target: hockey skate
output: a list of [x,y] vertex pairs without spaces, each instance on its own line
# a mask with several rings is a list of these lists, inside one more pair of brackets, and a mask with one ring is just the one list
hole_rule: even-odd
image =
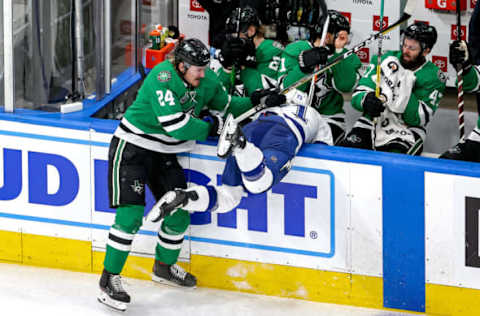
[[154,262],[152,280],[159,283],[181,287],[192,288],[196,288],[196,277],[189,273],[184,270],[183,268],[176,264],[168,265],[161,263],[157,260]]
[[241,129],[235,121],[232,115],[229,114],[225,122],[224,127],[221,134],[219,138],[217,149],[217,156],[221,158],[225,158],[232,154],[235,147],[243,148],[245,147],[246,141],[245,137]]
[[130,297],[123,288],[120,275],[116,274],[112,274],[104,269],[99,283],[101,291],[98,297],[97,296],[98,301],[112,308],[121,311],[125,311],[127,308],[129,302],[130,304]]
[[181,189],[175,189],[164,194],[157,203],[153,206],[151,210],[147,216],[147,220],[154,222],[157,222],[161,219],[176,212],[180,208],[186,205],[189,200],[197,200],[199,195],[194,191],[188,191]]

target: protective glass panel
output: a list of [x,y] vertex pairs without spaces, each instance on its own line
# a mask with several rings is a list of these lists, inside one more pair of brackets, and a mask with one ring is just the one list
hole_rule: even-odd
[[134,52],[135,42],[135,10],[136,0],[112,0],[111,3],[112,41],[111,54],[112,78],[118,77],[120,74],[129,76],[135,74],[135,56]]
[[[76,100],[82,95],[90,93],[94,91],[95,61],[95,38],[93,12],[93,0],[74,1],[70,0],[39,0],[35,1],[21,0],[13,0],[14,59],[15,91],[16,108],[26,108],[58,111],[59,105],[71,100]],[[75,9],[82,13],[77,15],[80,19],[75,19]]]

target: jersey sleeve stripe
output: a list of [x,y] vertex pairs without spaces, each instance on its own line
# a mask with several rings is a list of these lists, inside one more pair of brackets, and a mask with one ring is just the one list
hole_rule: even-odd
[[173,114],[169,115],[165,115],[159,116],[157,118],[159,122],[163,125],[169,125],[170,120],[171,121],[175,121],[180,118],[182,119],[184,118],[186,114],[182,112],[180,112]]
[[176,130],[180,129],[186,125],[187,125],[190,119],[190,115],[188,114],[183,114],[182,117],[177,118],[166,122],[163,122],[162,125],[165,131],[170,133]]
[[144,134],[144,133],[140,131],[142,133],[135,133],[122,123],[119,123],[119,128],[126,133],[134,134],[148,140],[158,142],[167,145],[178,145],[187,142],[186,140],[178,140],[176,139],[163,134]]

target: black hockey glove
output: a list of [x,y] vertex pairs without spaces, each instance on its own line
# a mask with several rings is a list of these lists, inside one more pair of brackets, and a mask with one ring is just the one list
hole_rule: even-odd
[[207,110],[203,110],[200,114],[200,118],[204,121],[209,123],[210,125],[209,136],[219,136],[223,128],[224,122],[224,121],[223,117],[219,114],[213,114],[211,113]]
[[451,43],[449,51],[449,58],[450,62],[456,70],[457,66],[458,65],[462,65],[462,68],[466,71],[470,68],[472,64],[467,43],[463,41],[456,40]]
[[279,93],[279,90],[275,88],[271,88],[269,89],[260,89],[253,92],[250,97],[253,105],[255,106],[260,104],[265,105],[266,108],[271,107],[280,106],[286,103],[286,99],[285,95]]
[[301,52],[298,58],[299,65],[302,72],[306,73],[310,73],[314,71],[315,66],[319,65],[326,64],[328,57],[330,53],[330,49],[327,47],[314,47],[314,48],[307,50]]
[[239,61],[240,65],[242,65],[246,67],[255,68],[256,66],[256,49],[254,44],[252,40],[242,39],[244,42],[244,54],[243,59]]
[[379,117],[383,111],[384,111],[385,107],[380,99],[375,96],[375,92],[369,92],[364,98],[362,102],[363,112],[367,115],[373,118]]
[[245,48],[245,44],[244,39],[238,38],[232,38],[225,41],[222,46],[219,56],[219,60],[224,68],[230,68],[235,63],[237,63],[245,58],[245,54],[244,50]]

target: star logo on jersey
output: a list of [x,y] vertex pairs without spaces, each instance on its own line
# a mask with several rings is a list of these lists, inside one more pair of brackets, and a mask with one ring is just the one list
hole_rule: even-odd
[[263,74],[261,76],[262,84],[264,89],[276,88],[277,86],[277,81]]
[[134,180],[134,184],[132,185],[130,185],[133,191],[138,194],[141,195],[144,191],[144,184],[142,183],[138,180]]
[[321,103],[327,95],[332,89],[332,88],[325,77],[326,76],[322,76],[316,81],[315,86],[315,95],[316,99],[314,102],[316,108],[320,107]]

